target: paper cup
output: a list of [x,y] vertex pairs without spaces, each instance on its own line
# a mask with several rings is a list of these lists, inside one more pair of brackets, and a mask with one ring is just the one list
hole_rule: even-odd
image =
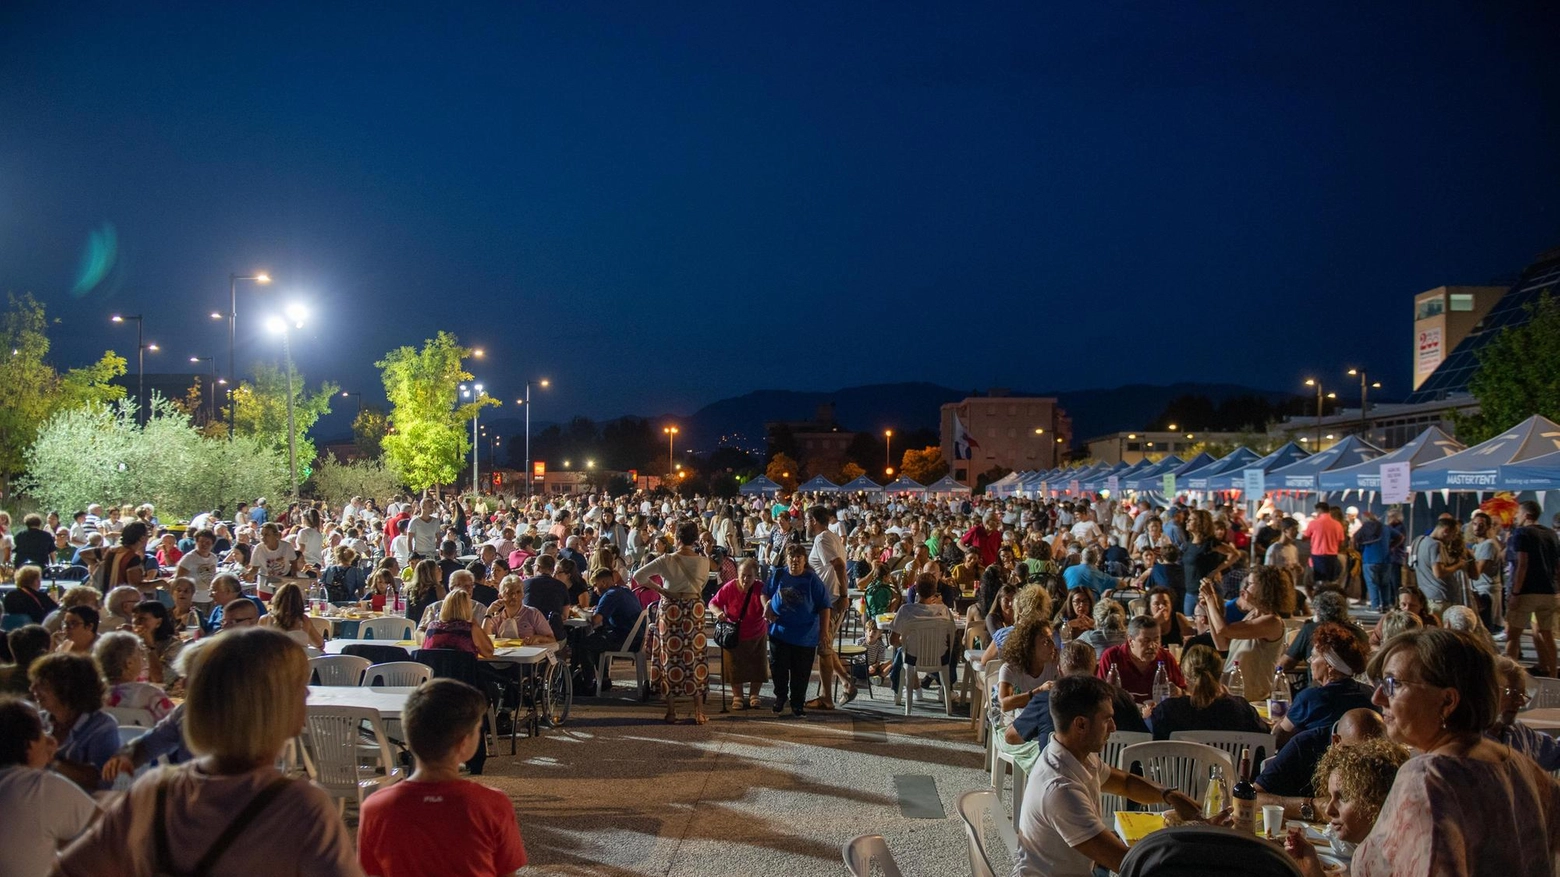
[[1282,837],[1284,826],[1284,807],[1277,805],[1266,805],[1261,808],[1263,817],[1264,836],[1270,839],[1276,839]]

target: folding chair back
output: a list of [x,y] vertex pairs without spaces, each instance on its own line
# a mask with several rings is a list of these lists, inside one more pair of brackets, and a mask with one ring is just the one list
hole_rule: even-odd
[[[1100,757],[1105,764],[1124,770],[1129,767],[1120,761],[1121,752],[1128,746],[1140,743],[1152,742],[1152,733],[1117,731],[1109,737]],[[1126,808],[1126,800],[1120,796],[1109,794],[1101,794],[1101,814],[1110,819],[1115,812]]]
[[1000,839],[1010,861],[1015,857],[1017,848],[1017,836],[997,793],[991,790],[978,790],[962,793],[956,805],[963,822],[970,855],[972,877],[996,877],[1000,874],[1008,874],[1008,869],[998,870],[992,860],[997,850],[991,840]]
[[354,643],[342,647],[342,654],[364,658],[372,664],[381,664],[398,662],[407,660],[411,654],[406,648],[392,645],[378,645]]
[[[1172,741],[1184,741],[1201,743],[1212,746],[1224,752],[1233,764],[1239,764],[1242,749],[1250,748],[1254,765],[1259,765],[1268,758],[1276,755],[1278,748],[1273,735],[1248,732],[1205,731],[1176,731],[1169,736]],[[1233,784],[1233,776],[1226,779]]]
[[414,629],[412,622],[408,618],[393,616],[380,617],[361,621],[359,629],[360,638],[367,639],[381,639],[393,642],[412,638]]
[[368,666],[363,672],[361,685],[367,687],[381,686],[386,687],[415,687],[431,679],[433,675],[433,669],[425,664],[414,661],[398,661]]
[[842,854],[844,862],[852,877],[903,877],[902,873],[889,850],[883,837],[879,835],[863,835],[851,839],[842,845]]
[[[1124,747],[1120,755],[1122,769],[1127,769],[1134,763],[1142,765],[1142,776],[1163,787],[1178,789],[1195,800],[1201,800],[1207,784],[1209,768],[1216,765],[1222,768],[1227,781],[1232,785],[1235,781],[1233,763],[1224,752],[1207,744],[1179,741],[1152,741]],[[1168,810],[1168,804],[1149,807],[1153,810]]]
[[359,686],[363,672],[370,666],[370,662],[365,658],[348,655],[328,655],[309,659],[313,683],[323,686]]

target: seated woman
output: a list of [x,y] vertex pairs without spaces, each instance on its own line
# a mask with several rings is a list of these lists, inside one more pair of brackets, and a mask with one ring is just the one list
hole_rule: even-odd
[[1065,600],[1061,602],[1060,611],[1056,620],[1058,626],[1064,628],[1061,637],[1064,641],[1074,639],[1094,629],[1095,623],[1093,616],[1096,600],[1095,593],[1087,588],[1074,588],[1067,591]]
[[1391,638],[1371,660],[1367,672],[1378,681],[1374,702],[1383,709],[1389,738],[1418,752],[1402,765],[1374,826],[1356,848],[1351,868],[1352,877],[1455,874],[1470,877],[1552,877],[1554,856],[1560,851],[1560,795],[1553,778],[1531,759],[1514,757],[1510,749],[1483,736],[1500,710],[1500,682],[1492,652],[1464,632],[1425,627]]
[[1531,683],[1526,669],[1512,659],[1502,656],[1496,660],[1501,680],[1501,693],[1500,712],[1494,724],[1486,732],[1486,736],[1531,758],[1547,771],[1560,770],[1560,744],[1551,734],[1539,732],[1517,719],[1517,714],[1529,701],[1528,691]]
[[523,604],[524,595],[523,582],[519,577],[510,574],[499,583],[499,599],[489,609],[485,617],[483,627],[491,637],[499,639],[519,639],[526,645],[556,642],[556,638],[546,617],[538,609]]
[[54,863],[56,850],[80,834],[96,816],[97,808],[92,798],[67,779],[47,769],[55,751],[54,739],[46,734],[42,718],[34,706],[19,698],[9,697],[0,700],[0,787],[0,812],[16,815],[26,814],[25,820],[11,819],[13,830],[5,831],[5,874],[39,875],[48,874]]
[[307,615],[302,591],[295,582],[285,582],[273,593],[269,608],[269,613],[260,619],[261,626],[279,630],[302,646],[323,650],[324,638]]
[[194,579],[182,576],[173,579],[169,586],[169,593],[173,600],[173,605],[168,613],[176,630],[185,630],[193,632],[200,630],[205,623],[205,617],[195,604],[196,585]]
[[1004,715],[1006,724],[1011,724],[1025,705],[1049,683],[1055,680],[1058,674],[1057,663],[1058,650],[1048,620],[1042,616],[1031,615],[1020,622],[1006,638],[1001,650],[1003,662],[998,674],[997,701]]
[[1103,654],[1108,648],[1126,643],[1128,639],[1126,610],[1121,603],[1109,598],[1102,598],[1094,605],[1093,612],[1094,627],[1076,638],[1080,641],[1087,643],[1094,648],[1097,654]]
[[1019,587],[1011,583],[1006,583],[999,589],[989,611],[984,618],[987,642],[993,642],[996,632],[1004,628],[1012,627],[1016,622],[1016,615],[1014,601],[1019,591]]
[[146,600],[137,605],[134,612],[134,632],[145,645],[149,658],[146,669],[149,682],[165,687],[173,684],[179,678],[174,664],[185,642],[178,636],[178,629],[166,606],[155,600]]
[[137,588],[129,585],[121,585],[110,590],[104,601],[105,612],[100,619],[99,629],[104,633],[133,627],[134,620],[133,615],[134,607],[143,600],[142,592]]
[[[1399,589],[1397,602],[1398,610],[1412,615],[1419,623],[1419,627],[1440,627],[1440,620],[1428,609],[1428,600],[1420,589],[1412,585],[1402,585]],[[1370,644],[1373,649],[1379,647],[1391,637],[1385,630],[1383,626],[1389,613],[1385,613],[1370,634]]]
[[88,606],[82,605],[72,607],[66,610],[60,629],[54,636],[55,644],[54,651],[67,654],[90,655],[93,647],[98,638],[100,621],[98,611]]
[[1371,708],[1373,689],[1353,678],[1364,672],[1368,658],[1357,636],[1342,625],[1334,622],[1318,625],[1312,636],[1309,666],[1312,685],[1295,696],[1285,715],[1277,720],[1274,730],[1277,746],[1281,747],[1297,732],[1333,724],[1352,708]]
[[473,609],[470,595],[464,590],[455,589],[450,591],[442,603],[438,605],[437,618],[428,623],[422,649],[453,649],[476,654],[480,658],[491,658],[496,650],[487,632],[472,623]]
[[103,706],[131,710],[147,710],[154,722],[159,721],[173,710],[174,705],[160,686],[146,682],[138,681],[148,665],[147,655],[141,639],[131,632],[116,631],[102,636],[94,648],[93,655],[108,686]]
[[113,717],[103,712],[105,685],[93,660],[83,655],[55,653],[36,659],[29,671],[32,699],[45,712],[50,733],[59,746],[50,766],[90,793],[104,787],[100,775],[103,765],[119,747],[118,723]]
[[[1323,755],[1317,767],[1313,785],[1327,797],[1324,814],[1328,820],[1326,830],[1333,854],[1346,860],[1351,859],[1357,845],[1369,835],[1393,786],[1398,770],[1409,759],[1409,751],[1403,746],[1385,739],[1372,739],[1348,745],[1334,745]],[[1314,847],[1305,837],[1303,828],[1291,828],[1285,843],[1286,848],[1307,877],[1323,877],[1324,873]]]
[[[114,877],[127,874],[189,873],[237,816],[252,810],[249,830],[240,832],[210,867],[210,873],[361,875],[352,840],[334,804],[320,786],[286,778],[275,767],[284,746],[303,732],[310,668],[304,652],[285,635],[267,628],[232,629],[202,644],[188,667],[188,696],[183,708],[183,736],[197,760],[148,773],[106,807],[104,815],[60,854],[57,870],[72,877]],[[157,823],[165,827],[166,841],[158,842]],[[153,819],[159,808],[164,819]]]
[[1237,597],[1237,605],[1245,613],[1241,621],[1227,622],[1217,584],[1211,577],[1202,581],[1198,595],[1206,608],[1215,642],[1220,649],[1227,649],[1226,671],[1240,667],[1244,685],[1244,696],[1249,700],[1264,700],[1271,691],[1272,677],[1285,643],[1286,628],[1281,617],[1294,609],[1294,592],[1286,573],[1274,567],[1258,566],[1249,571]]
[[74,606],[87,606],[100,613],[102,595],[98,590],[90,585],[76,585],[66,589],[60,601],[60,608],[48,615],[43,622],[43,626],[52,634],[57,633],[63,624],[65,611]]
[[359,566],[357,552],[345,543],[335,547],[330,554],[331,562],[321,573],[320,580],[326,587],[332,602],[345,602],[358,599],[365,589],[366,571]]
[[1168,698],[1153,708],[1149,722],[1156,740],[1168,740],[1173,732],[1210,730],[1267,733],[1268,728],[1251,704],[1241,698],[1228,693],[1221,681],[1223,663],[1215,652],[1205,646],[1193,646],[1182,654],[1181,671],[1187,684],[1187,694]]
[[1147,591],[1149,613],[1159,624],[1161,639],[1164,645],[1184,646],[1187,639],[1195,635],[1196,631],[1193,622],[1175,608],[1177,602],[1174,592],[1166,587],[1153,587]]
[[[1050,597],[1048,593],[1043,587],[1036,585],[1020,587],[1013,601],[1013,614],[1016,624],[1029,617],[1050,618],[1052,613]],[[1007,637],[1016,628],[1010,627],[1000,628],[991,635],[991,642],[982,654],[982,661],[987,662],[997,660]]]

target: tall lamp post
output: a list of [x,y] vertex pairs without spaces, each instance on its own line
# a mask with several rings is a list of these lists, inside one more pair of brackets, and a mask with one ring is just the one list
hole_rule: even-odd
[[677,426],[668,426],[663,428],[663,432],[668,436],[668,480],[672,477],[674,466],[673,458],[675,437],[680,431]]
[[[472,418],[472,491],[480,494],[479,477],[479,467],[480,449],[478,431],[478,422],[480,415],[480,405]],[[462,398],[478,402],[485,396],[484,387],[480,382],[469,386],[462,383],[459,387]]]
[[[1317,451],[1321,450],[1323,421],[1324,396],[1323,386],[1319,380],[1313,378],[1309,378],[1304,381],[1306,386],[1314,386],[1316,393],[1316,432],[1315,445],[1312,450]],[[1336,399],[1336,393],[1326,393],[1325,398]]]
[[215,406],[215,388],[218,382],[216,358],[210,357],[190,356],[189,361],[193,363],[209,363],[211,368],[211,378],[208,389],[209,403],[211,411],[211,421],[215,422],[217,415],[217,410]]
[[543,388],[550,387],[550,382],[547,378],[536,381],[527,380],[525,386],[525,395],[523,399],[519,400],[525,411],[525,468],[526,494],[527,500],[531,497],[534,478],[532,467],[530,443],[530,428],[531,388],[534,383]]
[[145,425],[147,408],[144,382],[144,354],[146,350],[158,351],[160,349],[156,343],[144,344],[143,335],[144,321],[142,315],[125,316],[117,314],[111,317],[111,322],[118,323],[134,321],[137,327],[137,345],[138,381],[137,400],[138,404],[137,419],[140,425]]
[[[290,350],[290,333],[293,328],[302,329],[306,312],[301,305],[293,304],[286,309],[287,319],[272,317],[267,324],[267,328],[274,333],[280,334],[282,339],[287,380],[286,390],[287,396],[288,446],[291,499],[296,500],[299,494],[298,486],[293,371],[293,363]],[[230,404],[230,423],[233,408]]]
[[885,471],[892,475],[892,445],[893,429],[886,429],[884,433],[886,445],[885,450]]
[[[229,373],[230,389],[236,385],[236,357],[235,350],[236,328],[236,284],[240,281],[250,281],[263,285],[271,282],[271,278],[264,272],[251,275],[230,274],[230,309],[228,314],[229,344]],[[234,407],[230,402],[228,421],[230,436],[234,428]],[[296,485],[294,485],[294,495],[296,498]],[[221,318],[218,313],[211,316]]]
[[1369,382],[1365,368],[1352,368],[1346,373],[1350,376],[1358,376],[1360,381],[1361,403],[1361,415],[1360,434],[1363,439],[1367,430],[1368,416],[1368,388],[1381,389],[1380,382]]
[[361,415],[363,408],[363,394],[360,392],[353,393],[355,392],[341,391],[340,396],[344,398],[356,397],[357,403],[357,413]]

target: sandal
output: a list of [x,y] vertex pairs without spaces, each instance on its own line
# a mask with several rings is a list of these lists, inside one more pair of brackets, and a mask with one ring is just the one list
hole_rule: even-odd
[[749,705],[751,708],[756,709],[760,707],[760,696],[755,694],[750,698]]
[[805,702],[804,706],[809,709],[830,710],[836,709],[832,702],[824,700],[821,696]]
[[848,704],[854,700],[858,693],[858,689],[856,685],[852,684],[847,687],[841,701],[841,705]]
[[733,699],[731,709],[734,711],[743,711],[749,709],[748,702],[739,697]]
[[708,716],[704,714],[700,713],[690,718],[689,723],[697,725],[703,725],[708,723]]

